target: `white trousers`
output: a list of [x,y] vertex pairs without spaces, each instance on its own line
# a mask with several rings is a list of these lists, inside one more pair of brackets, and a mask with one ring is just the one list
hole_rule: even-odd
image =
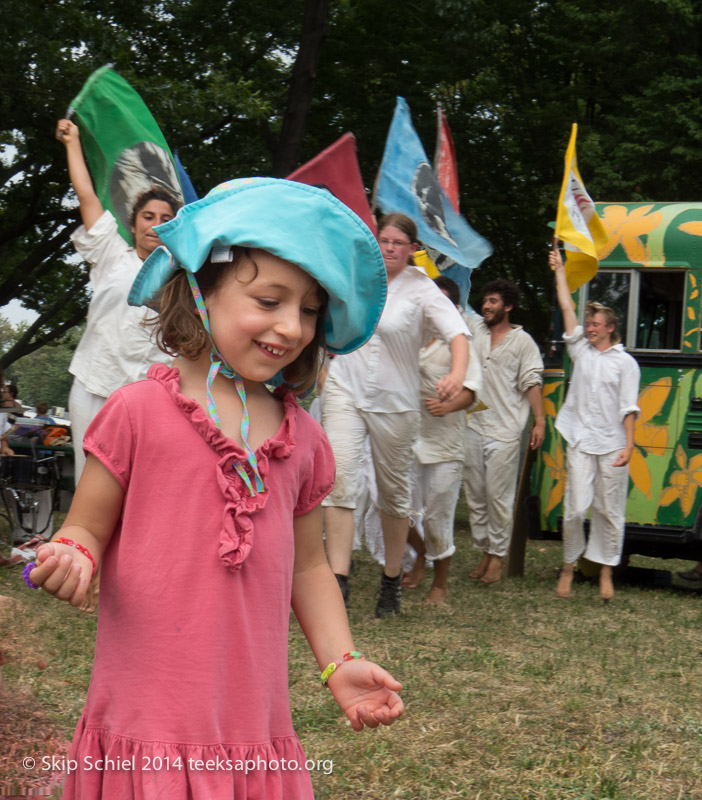
[[79,379],[75,378],[73,382],[69,397],[69,410],[71,422],[71,433],[74,453],[75,485],[77,485],[85,465],[86,458],[82,446],[85,433],[89,425],[105,403],[107,398],[90,393]]
[[378,493],[377,506],[390,516],[400,519],[409,517],[411,509],[410,473],[414,458],[412,448],[419,431],[419,411],[391,413],[365,412],[356,408],[347,396],[327,385],[324,391],[322,421],[333,450],[336,466],[336,481],[333,492],[322,503],[326,506],[356,509],[361,491],[361,470],[366,436],[369,437]]
[[356,506],[353,511],[354,519],[354,538],[353,549],[358,550],[362,549],[364,538],[367,547],[374,559],[384,565],[384,544],[380,514],[377,508],[377,488],[369,439],[366,438],[359,482],[359,493],[356,498]]
[[467,428],[464,466],[463,470],[464,486],[470,518],[471,531],[475,547],[488,554],[504,557],[508,554],[512,533],[514,506],[520,457],[520,441],[502,442],[480,434],[471,428]]
[[[380,515],[377,509],[377,489],[370,445],[367,437],[364,444],[363,457],[360,467],[359,492],[356,498],[356,506],[353,510],[354,526],[353,550],[362,550],[364,538],[368,550],[376,561],[384,566],[384,543]],[[322,420],[322,402],[318,395],[311,404],[308,413],[321,424]]]
[[455,511],[459,495],[463,468],[462,461],[452,461],[427,464],[416,463],[413,479],[413,523],[417,530],[423,530],[423,536],[426,547],[426,558],[430,561],[442,560],[450,557],[455,553],[454,536]]
[[[588,454],[569,446],[567,450],[567,466],[568,474],[565,495],[565,509],[563,527],[564,563],[574,563],[582,555],[590,561],[605,565],[616,566],[620,562],[624,538],[625,518],[629,473],[627,467],[612,467],[620,450],[601,455]],[[583,525],[589,509],[591,513],[589,537],[586,545]]]

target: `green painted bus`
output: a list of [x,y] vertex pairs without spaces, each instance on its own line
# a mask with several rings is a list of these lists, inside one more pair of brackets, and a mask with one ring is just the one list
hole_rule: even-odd
[[[702,277],[702,203],[597,203],[597,210],[610,236],[607,246],[599,253],[600,265],[597,275],[573,295],[581,322],[585,304],[590,298],[613,308],[619,316],[622,341],[641,367],[640,412],[635,431],[635,449],[631,460],[624,556],[632,554],[702,561],[702,353],[700,329]],[[555,428],[555,418],[567,391],[569,365],[563,342],[553,342],[545,363],[543,394],[546,414],[546,438],[532,466],[527,504],[529,534],[531,538],[559,538],[561,529],[566,475],[565,444]]]

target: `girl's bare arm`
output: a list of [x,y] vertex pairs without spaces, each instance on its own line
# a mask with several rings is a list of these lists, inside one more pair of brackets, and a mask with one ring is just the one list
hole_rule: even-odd
[[68,539],[82,546],[90,552],[98,566],[121,513],[124,491],[116,479],[96,457],[89,454],[70,509],[63,525],[50,542],[40,547],[37,552],[38,566],[30,572],[29,577],[31,581],[59,599],[64,600],[75,606],[79,606],[83,603],[93,572],[93,563],[77,547],[55,541],[61,538]]

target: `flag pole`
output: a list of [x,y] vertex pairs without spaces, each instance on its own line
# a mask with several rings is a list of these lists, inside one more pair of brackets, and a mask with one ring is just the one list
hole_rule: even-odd
[[370,207],[371,213],[376,218],[376,209],[377,207],[376,198],[379,181],[382,169],[382,159],[381,163],[376,173],[374,181],[372,190]]
[[441,129],[442,131],[441,119],[442,105],[437,101],[437,128],[434,161],[434,170],[438,172],[439,163],[441,155]]

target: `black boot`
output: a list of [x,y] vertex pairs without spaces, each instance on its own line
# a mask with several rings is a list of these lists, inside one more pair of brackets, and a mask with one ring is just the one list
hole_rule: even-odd
[[349,593],[348,578],[346,575],[336,574],[335,572],[335,577],[338,583],[341,592],[345,607],[348,609],[349,605]]
[[380,618],[394,614],[399,614],[400,610],[401,588],[401,574],[394,578],[388,578],[383,571],[378,599],[375,611],[375,617]]

